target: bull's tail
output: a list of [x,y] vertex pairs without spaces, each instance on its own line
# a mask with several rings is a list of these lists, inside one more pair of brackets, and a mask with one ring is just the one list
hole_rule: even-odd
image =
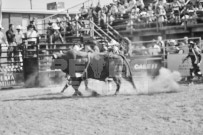
[[[129,77],[126,78],[129,78],[129,80],[135,89],[136,89],[136,86],[133,79],[132,71],[130,67],[130,65],[125,56],[120,54],[120,55],[123,59],[124,61],[124,65],[127,71],[128,69],[129,73]],[[127,76],[127,72],[125,75]]]

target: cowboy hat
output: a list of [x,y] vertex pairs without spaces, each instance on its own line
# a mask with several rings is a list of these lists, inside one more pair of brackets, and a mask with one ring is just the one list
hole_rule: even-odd
[[3,25],[0,25],[0,29],[5,29],[1,26]]
[[21,27],[23,26],[19,25],[15,28],[21,30],[23,28]]
[[60,29],[60,27],[55,23],[53,23],[52,26],[52,28],[56,30]]

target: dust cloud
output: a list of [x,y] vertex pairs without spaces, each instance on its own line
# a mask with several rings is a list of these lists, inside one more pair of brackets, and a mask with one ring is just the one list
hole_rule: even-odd
[[159,75],[154,79],[146,75],[142,76],[142,78],[138,81],[137,82],[137,94],[149,94],[164,93],[177,92],[179,90],[180,86],[178,82],[181,80],[181,74],[179,72],[175,71],[170,71],[170,70],[165,68],[161,68],[159,72]]

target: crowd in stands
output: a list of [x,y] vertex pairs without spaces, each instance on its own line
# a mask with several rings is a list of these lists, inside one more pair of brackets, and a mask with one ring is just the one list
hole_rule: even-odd
[[201,49],[201,42],[199,38],[195,38],[189,39],[191,38],[186,37],[179,39],[175,39],[163,40],[161,36],[159,36],[158,35],[157,40],[149,41],[141,43],[133,43],[134,48],[133,55],[149,55],[151,56],[156,55],[165,55],[167,56],[169,54],[188,54],[189,52],[189,45],[193,44],[194,45],[200,49]]
[[158,0],[152,1],[152,2],[145,5],[145,3],[141,0],[114,0],[114,2],[109,5],[101,6],[99,2],[96,7],[90,7],[89,9],[85,9],[84,6],[80,9],[82,18],[89,18],[93,17],[94,21],[99,25],[103,25],[107,22],[113,25],[116,21],[120,20],[125,20],[127,24],[127,29],[131,29],[135,27],[131,26],[134,25],[138,27],[139,28],[142,26],[137,24],[145,24],[144,27],[149,26],[153,26],[153,22],[154,23],[158,24],[158,26],[178,24],[183,25],[187,23],[188,24],[193,24],[197,23],[202,20],[201,19],[197,19],[197,17],[202,17],[203,15],[203,9],[202,5],[203,1],[201,0],[192,1],[188,0],[174,0],[170,2],[168,2],[165,0]]

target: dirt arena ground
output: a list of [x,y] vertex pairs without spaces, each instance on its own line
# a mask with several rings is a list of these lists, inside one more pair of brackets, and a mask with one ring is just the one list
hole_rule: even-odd
[[[158,135],[203,135],[203,85],[197,85],[189,86],[181,85],[180,90],[176,92],[145,95],[129,94],[121,94],[117,96],[103,95],[104,96],[94,97],[85,96],[82,98],[76,98],[70,97],[74,90],[69,89],[63,94],[59,94],[61,87],[24,89],[8,90],[0,91],[0,135]],[[104,92],[105,88],[100,88],[100,92]],[[102,85],[97,85],[95,86],[99,87]]]

